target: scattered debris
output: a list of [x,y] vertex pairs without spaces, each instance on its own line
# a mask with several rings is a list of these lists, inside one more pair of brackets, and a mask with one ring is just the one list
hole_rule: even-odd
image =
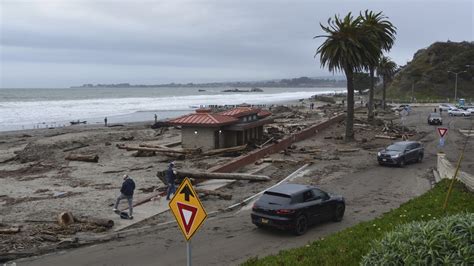
[[67,160],[73,161],[77,161],[92,162],[97,163],[99,159],[99,156],[96,154],[70,154],[64,158]]
[[58,224],[62,226],[67,226],[74,223],[74,218],[71,212],[61,212],[57,217]]

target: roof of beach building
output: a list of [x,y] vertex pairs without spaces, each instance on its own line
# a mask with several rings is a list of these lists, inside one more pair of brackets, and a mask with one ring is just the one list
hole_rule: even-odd
[[218,113],[218,114],[222,115],[235,117],[237,118],[248,115],[257,114],[257,116],[261,117],[265,117],[271,115],[271,113],[265,110],[261,110],[260,108],[255,108],[248,106],[240,106],[235,108]]
[[233,124],[239,121],[237,118],[230,116],[214,113],[212,113],[210,109],[197,109],[195,113],[190,114],[186,115],[173,119],[169,120],[168,123],[176,125],[197,126],[221,126],[226,125]]

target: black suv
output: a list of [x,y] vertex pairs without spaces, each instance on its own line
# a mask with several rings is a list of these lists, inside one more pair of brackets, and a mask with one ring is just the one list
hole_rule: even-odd
[[442,125],[442,119],[439,113],[430,113],[428,117],[428,124],[431,125]]
[[252,209],[251,218],[253,223],[259,227],[272,227],[282,229],[290,229],[297,235],[301,235],[305,233],[309,225],[318,222],[328,220],[341,221],[343,217],[345,209],[345,202],[343,197],[325,192],[315,187],[304,185],[284,183],[268,190],[256,201]]
[[424,149],[421,143],[416,141],[403,141],[394,143],[385,149],[380,151],[377,155],[378,163],[381,165],[397,165],[401,167],[405,166],[406,163],[413,162],[421,162],[423,158],[424,154]]

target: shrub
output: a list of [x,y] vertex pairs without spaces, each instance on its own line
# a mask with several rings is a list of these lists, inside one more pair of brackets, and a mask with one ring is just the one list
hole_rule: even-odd
[[388,233],[381,240],[373,242],[372,247],[368,254],[364,256],[361,262],[362,265],[438,265],[442,264],[447,265],[474,265],[474,213],[462,213],[452,216],[448,216],[438,220],[432,220],[425,222],[413,222],[398,226],[395,230]]

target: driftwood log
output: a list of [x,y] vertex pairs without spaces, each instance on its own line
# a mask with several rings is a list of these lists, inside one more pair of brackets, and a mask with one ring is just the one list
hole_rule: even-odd
[[99,159],[99,156],[95,154],[70,154],[64,158],[67,160],[74,161],[94,162],[97,163]]
[[210,151],[203,152],[202,155],[206,156],[219,154],[229,152],[235,152],[245,150],[247,147],[246,143],[245,145],[238,146],[226,148],[209,150]]
[[201,149],[173,149],[167,146],[163,145],[159,145],[143,143],[141,144],[139,144],[140,149],[142,147],[148,148],[157,149],[157,151],[173,152],[177,153],[190,154],[197,154],[201,153]]
[[74,218],[71,212],[61,212],[57,217],[58,224],[62,226],[67,226],[74,223]]
[[88,223],[96,225],[101,226],[108,228],[110,228],[114,226],[114,221],[109,219],[105,219],[88,217],[74,217],[74,221],[81,223]]
[[[177,181],[179,182],[183,179],[187,177],[193,179],[216,179],[239,180],[262,181],[268,181],[272,179],[268,176],[247,174],[241,173],[219,173],[201,172],[186,170],[180,170],[176,171]],[[165,179],[165,171],[158,171],[157,175],[165,184],[167,183]]]
[[66,152],[79,149],[82,148],[90,146],[87,144],[83,144],[81,145],[70,148],[64,149],[63,152]]
[[222,199],[226,200],[230,200],[232,199],[232,195],[231,194],[227,194],[216,191],[211,190],[207,190],[198,188],[196,188],[196,192],[201,194],[208,195],[216,196]]
[[184,160],[186,156],[184,151],[179,151],[171,149],[164,149],[141,147],[135,147],[117,144],[116,146],[120,149],[125,149],[128,151],[142,151],[159,153],[159,154],[167,156],[173,159],[182,160]]
[[385,135],[375,135],[375,138],[380,139],[386,139],[395,140],[396,138],[396,137]]
[[7,228],[0,228],[0,234],[15,234],[20,232],[20,227],[11,227]]

